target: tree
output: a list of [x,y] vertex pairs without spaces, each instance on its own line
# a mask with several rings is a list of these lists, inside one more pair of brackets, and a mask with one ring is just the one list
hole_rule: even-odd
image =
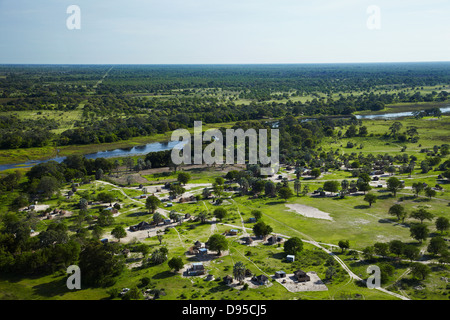
[[262,212],[259,210],[252,210],[251,213],[256,220],[259,221],[262,217]]
[[180,172],[177,177],[177,181],[184,185],[186,185],[191,178],[190,174],[186,172]]
[[217,255],[221,256],[221,251],[229,249],[228,248],[228,242],[225,236],[224,236],[220,234],[214,234],[208,239],[207,244],[210,250],[217,251]]
[[177,272],[183,268],[184,266],[183,260],[182,259],[178,257],[174,257],[168,261],[168,266],[170,267],[171,271],[172,269],[176,271],[174,272]]
[[296,255],[300,254],[303,249],[303,243],[301,239],[297,237],[293,237],[289,239],[284,243],[284,252],[288,254],[289,255],[293,255],[298,256]]
[[435,237],[431,239],[429,244],[427,248],[427,251],[435,255],[444,254],[447,252],[447,245],[445,240],[441,237]]
[[436,196],[436,191],[431,188],[432,187],[428,187],[426,188],[425,189],[425,194],[431,201],[431,198]]
[[306,184],[303,188],[302,195],[306,196],[309,192],[309,186],[307,185]]
[[393,123],[389,129],[390,133],[390,134],[392,137],[396,137],[397,134],[403,126],[401,122],[397,121]]
[[377,200],[378,199],[376,195],[372,193],[369,193],[365,195],[364,200],[364,201],[368,202],[370,207],[371,207],[372,203],[375,203]]
[[49,198],[56,192],[59,190],[59,183],[57,179],[51,176],[43,176],[39,182],[37,186],[37,191],[40,192],[42,197]]
[[337,273],[335,268],[331,266],[329,266],[326,271],[326,279],[327,279],[331,280],[336,274]]
[[381,280],[380,278],[382,284],[384,284],[389,281],[389,277],[393,275],[395,271],[395,269],[391,264],[387,263],[381,263],[378,265],[380,269]]
[[293,196],[292,190],[288,187],[281,187],[278,192],[278,195],[287,202],[287,198],[288,199]]
[[390,177],[387,181],[387,190],[393,192],[395,198],[398,191],[404,188],[404,185],[398,178],[394,177]]
[[80,253],[78,265],[82,271],[81,281],[87,286],[93,285],[94,286],[101,286],[112,285],[115,281],[115,277],[121,274],[125,267],[124,259],[120,255],[116,255],[116,247],[111,245],[105,245],[96,240],[88,242]]
[[338,181],[326,181],[323,186],[323,190],[326,191],[330,192],[335,193],[339,190],[339,187],[340,185]]
[[417,183],[413,183],[412,187],[416,196],[417,198],[419,194],[419,193],[423,191],[424,190],[424,186],[422,182],[415,182]]
[[420,242],[420,243],[428,237],[429,231],[426,225],[422,224],[416,224],[410,227],[410,233],[411,237]]
[[398,204],[393,204],[395,205],[391,206],[388,213],[391,215],[396,216],[399,221],[402,220],[402,222],[403,222],[407,215],[405,208],[402,205]]
[[301,183],[299,179],[296,179],[294,182],[294,189],[296,193],[297,197],[298,197],[301,190]]
[[206,189],[205,187],[202,191],[202,196],[204,199],[208,199],[211,195],[210,189],[206,187]]
[[86,211],[88,208],[88,201],[86,199],[82,198],[81,198],[79,202],[79,206],[80,210],[82,210]]
[[214,210],[213,214],[216,218],[220,220],[220,221],[227,216],[227,211],[223,208],[218,208]]
[[348,190],[349,186],[349,181],[345,179],[341,181],[341,190],[345,190],[344,191]]
[[167,248],[163,247],[163,248],[156,249],[156,250],[152,252],[152,254],[150,258],[150,260],[153,264],[157,265],[161,264],[167,260]]
[[240,282],[241,281],[245,279],[245,275],[246,269],[245,265],[240,261],[239,261],[235,263],[233,267],[233,275],[236,280]]
[[103,174],[104,174],[103,170],[101,168],[97,170],[95,174],[95,179],[97,180],[101,180],[103,178]]
[[201,223],[203,224],[205,223],[208,216],[208,213],[206,211],[202,211],[197,215],[199,216],[197,216]]
[[133,286],[130,290],[123,295],[122,299],[125,300],[139,300],[143,298],[143,294],[142,293],[137,287],[138,286]]
[[311,176],[315,177],[313,178],[317,178],[321,175],[321,171],[320,168],[315,168],[311,170]]
[[389,242],[389,251],[394,254],[398,257],[403,254],[404,248],[405,248],[405,244],[399,240],[393,240]]
[[365,179],[359,178],[358,177],[357,183],[357,187],[359,191],[363,191],[365,195],[366,192],[371,190],[372,188],[369,183],[364,180]]
[[447,230],[448,230],[450,226],[450,220],[444,217],[438,217],[435,222],[436,228],[436,229],[442,233]]
[[375,247],[369,246],[363,249],[363,255],[366,260],[370,260],[374,258],[373,257],[375,252],[374,248]]
[[120,226],[116,226],[111,232],[112,237],[113,236],[120,241],[120,239],[126,237],[127,234],[124,228]]
[[103,228],[99,225],[94,225],[92,228],[92,234],[93,238],[98,239],[100,239],[102,236],[104,232]]
[[427,276],[431,273],[431,269],[427,265],[420,263],[416,262],[418,263],[414,263],[411,267],[411,273],[414,278],[418,278],[420,280],[425,280]]
[[415,210],[411,213],[410,217],[416,219],[420,220],[421,223],[423,223],[423,220],[432,220],[434,216],[428,211],[423,207],[422,207],[417,210]]
[[150,250],[150,248],[147,244],[143,243],[139,243],[135,248],[136,252],[140,252],[143,256],[145,258],[148,254]]
[[379,242],[374,244],[374,250],[375,254],[385,257],[387,256],[389,249],[389,244],[385,243],[384,243]]
[[265,196],[270,197],[275,197],[276,195],[276,187],[275,183],[269,180],[265,183],[264,188],[264,190]]
[[153,196],[149,196],[146,201],[146,208],[151,211],[152,214],[154,214],[156,210],[161,203],[161,201],[156,196],[152,195]]
[[341,249],[343,253],[346,249],[350,248],[349,247],[349,240],[340,240],[338,243],[338,245]]
[[163,221],[164,219],[164,215],[163,217],[160,213],[156,212],[153,215],[152,220],[153,218],[153,220],[156,224],[157,225]]
[[273,231],[272,227],[266,224],[262,221],[259,221],[254,225],[253,230],[254,234],[258,237],[262,237],[264,238],[268,235]]
[[413,245],[405,245],[405,246],[403,250],[403,255],[411,261],[418,259],[419,255],[420,255],[420,251],[418,248]]
[[214,193],[217,197],[218,198],[220,199],[223,193],[224,188],[223,185],[217,184],[218,183],[213,183],[213,189]]
[[181,195],[186,191],[181,185],[173,183],[173,184],[170,185],[170,189],[169,194],[172,198],[175,198]]

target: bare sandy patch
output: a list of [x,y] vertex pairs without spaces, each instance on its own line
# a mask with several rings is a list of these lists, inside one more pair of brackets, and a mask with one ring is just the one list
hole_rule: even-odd
[[324,212],[316,208],[310,206],[299,204],[286,204],[286,205],[290,210],[288,211],[293,211],[306,217],[311,218],[323,219],[332,221],[333,220],[329,213]]
[[316,291],[327,291],[328,289],[327,287],[318,276],[316,272],[307,272],[307,275],[310,276],[310,281],[304,282],[299,282],[295,280],[293,274],[287,275],[286,278],[278,278],[273,277],[276,281],[283,285],[288,291],[293,292]]

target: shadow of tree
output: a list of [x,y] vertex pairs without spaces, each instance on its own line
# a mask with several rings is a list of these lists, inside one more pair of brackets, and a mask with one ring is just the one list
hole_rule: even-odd
[[164,279],[172,277],[176,274],[170,271],[164,271],[162,272],[161,272],[157,274],[156,274],[151,278],[156,279]]
[[[67,288],[67,283],[66,285],[67,278],[63,277],[50,282],[39,284],[32,287],[33,290],[37,295],[45,297],[50,297],[61,296],[71,291],[73,291]],[[76,291],[80,291],[82,290],[78,290]]]
[[279,201],[273,201],[265,203],[268,205],[274,205],[287,203],[285,201],[281,200]]
[[138,217],[146,215],[149,216],[151,215],[147,212],[145,211],[139,211],[137,212],[133,212],[126,215],[128,217]]

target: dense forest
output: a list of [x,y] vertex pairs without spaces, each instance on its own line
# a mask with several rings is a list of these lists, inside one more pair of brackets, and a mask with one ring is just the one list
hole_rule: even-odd
[[97,144],[168,132],[181,127],[192,127],[194,120],[218,124],[228,122],[283,118],[291,115],[296,117],[349,115],[364,110],[376,111],[383,110],[386,105],[400,103],[444,102],[449,100],[447,91],[438,89],[425,94],[419,91],[424,86],[439,86],[450,82],[450,63],[405,63],[401,64],[293,65],[186,66],[78,66],[0,66],[0,112],[11,112],[37,110],[57,112],[81,112],[81,116],[69,129],[50,119],[46,121],[29,119],[25,122],[9,114],[0,120],[0,148],[7,149],[60,145]]

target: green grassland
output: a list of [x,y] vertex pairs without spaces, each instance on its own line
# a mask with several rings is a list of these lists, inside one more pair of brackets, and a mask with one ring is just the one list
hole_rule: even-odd
[[[204,242],[215,232],[222,233],[233,227],[242,228],[241,217],[248,232],[254,225],[246,222],[251,215],[251,211],[257,209],[262,211],[264,221],[272,226],[275,233],[320,242],[340,256],[353,272],[363,278],[367,278],[366,268],[371,262],[353,259],[348,253],[340,253],[340,249],[335,247],[340,240],[349,240],[351,249],[360,251],[376,242],[399,240],[425,250],[430,238],[420,244],[411,238],[409,228],[414,219],[408,217],[403,224],[387,213],[391,205],[401,203],[409,213],[421,206],[426,206],[435,217],[450,217],[450,184],[437,179],[438,172],[431,171],[423,175],[417,165],[412,174],[395,174],[405,181],[405,188],[394,197],[384,188],[375,188],[370,191],[378,196],[378,201],[370,207],[363,199],[363,195],[350,195],[341,200],[335,197],[294,196],[288,200],[234,196],[228,200],[229,193],[225,194],[222,206],[227,209],[228,215],[222,222],[212,223],[186,222],[164,232],[162,244],[169,248],[169,258],[181,257],[186,265],[195,261],[185,256],[185,252],[197,240]],[[371,290],[351,280],[345,271],[336,263],[337,275],[327,283],[328,291],[292,293],[273,280],[270,286],[244,290],[233,289],[223,284],[221,278],[232,273],[234,263],[241,260],[253,273],[273,275],[280,268],[288,273],[300,268],[306,271],[314,271],[324,280],[327,267],[327,255],[321,250],[305,242],[303,251],[295,263],[284,262],[283,246],[261,245],[249,247],[238,242],[242,232],[236,237],[229,237],[229,251],[209,262],[207,269],[217,280],[207,281],[200,277],[184,277],[171,271],[166,262],[160,265],[148,267],[141,267],[142,257],[134,254],[127,258],[128,267],[119,277],[114,287],[120,289],[136,286],[143,277],[151,278],[148,288],[164,289],[167,294],[160,299],[176,300],[185,299],[253,299],[257,300],[268,299],[396,299],[391,296],[376,290]],[[444,116],[439,119],[402,119],[403,129],[409,126],[417,126],[420,140],[416,143],[402,143],[383,136],[395,120],[363,120],[369,131],[367,137],[342,138],[338,140],[332,137],[326,138],[320,146],[325,151],[338,149],[339,153],[400,154],[402,146],[407,146],[405,153],[417,156],[417,164],[426,157],[420,150],[449,142],[450,117]],[[80,186],[75,194],[68,200],[65,194],[71,185],[63,186],[61,194],[43,202],[57,208],[73,211],[74,215],[62,219],[73,235],[78,211],[77,204],[82,197],[107,191],[114,194],[121,206],[120,215],[116,217],[113,225],[105,228],[105,234],[109,234],[115,225],[126,227],[145,221],[151,221],[151,216],[144,206],[145,200],[130,200],[143,192],[132,187],[122,187],[95,182]],[[109,299],[108,288],[83,288],[79,291],[70,291],[65,287],[66,274],[61,272],[41,277],[24,277],[0,276],[0,299]],[[448,288],[440,278],[449,276],[448,266],[432,265],[432,274],[424,281],[413,280],[410,275],[404,275],[409,265],[401,261],[395,264],[395,273],[385,286],[391,291],[404,294],[413,299],[448,299]],[[331,180],[354,179],[348,171],[334,170],[316,179],[301,179],[302,185],[308,184],[311,191],[323,186],[324,181]],[[205,210],[211,213],[217,206],[205,199],[197,203],[174,203],[173,211],[195,215]],[[433,186],[437,183],[442,183],[443,189],[432,200],[421,195],[415,198],[410,188],[414,182],[421,181]],[[223,175],[217,168],[185,169],[193,177],[189,183],[212,183],[215,177]],[[285,204],[300,204],[310,206],[330,214],[332,221],[306,217],[287,208]],[[158,184],[176,179],[176,174],[170,171],[168,175],[150,174],[142,176],[149,181],[143,185]],[[3,213],[14,198],[14,194],[0,194],[0,209]],[[151,247],[151,251],[161,246],[155,237],[140,240]],[[85,146],[86,150],[78,147],[61,148],[61,152],[85,152],[94,146]],[[430,230],[430,237],[437,234],[433,221],[424,221]],[[43,231],[52,220],[42,220],[35,231]],[[348,140],[358,145],[363,144],[363,149],[345,148]],[[136,138],[133,143],[142,143],[145,138]],[[203,187],[191,189],[200,195]],[[423,286],[424,290],[416,290],[416,286]],[[89,223],[83,222],[84,227],[89,228]],[[293,190],[293,181],[288,183]],[[98,210],[94,205],[91,212]],[[168,138],[162,135],[158,139]],[[18,152],[17,157],[24,156]]]

